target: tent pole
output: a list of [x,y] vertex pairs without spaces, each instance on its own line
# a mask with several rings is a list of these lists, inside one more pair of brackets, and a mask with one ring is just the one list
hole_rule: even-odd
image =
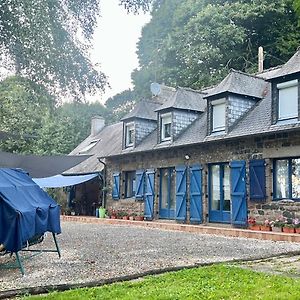
[[59,258],[61,258],[61,254],[60,249],[58,245],[58,244],[55,233],[52,233],[55,244]]
[[20,270],[23,276],[25,275],[25,273],[21,260],[18,252],[15,252],[16,256],[16,259]]

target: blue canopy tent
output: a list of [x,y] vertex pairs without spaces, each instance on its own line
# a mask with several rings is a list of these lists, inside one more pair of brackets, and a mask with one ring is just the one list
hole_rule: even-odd
[[32,238],[40,236],[47,232],[52,232],[56,247],[55,253],[60,254],[55,235],[61,233],[60,220],[60,206],[45,192],[21,169],[16,169],[0,168],[0,246],[7,252],[16,254],[21,272],[25,274],[19,258],[18,252],[24,248]]

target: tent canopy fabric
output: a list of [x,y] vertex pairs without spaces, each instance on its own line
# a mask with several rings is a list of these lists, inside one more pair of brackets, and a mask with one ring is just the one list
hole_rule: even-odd
[[55,188],[71,186],[79,184],[90,180],[96,177],[98,177],[99,173],[92,173],[94,174],[83,175],[67,176],[61,175],[57,175],[49,177],[43,178],[33,178],[33,181],[42,188]]
[[64,171],[69,169],[79,164],[91,156],[92,155],[57,155],[49,156],[27,155],[23,155],[11,153],[3,152],[0,151],[0,168],[19,168],[24,170],[29,173],[30,176],[36,178],[47,177],[63,173]]
[[25,246],[27,241],[37,235],[40,235],[48,231],[55,233],[61,233],[60,220],[60,206],[45,192],[22,170],[2,168],[0,171],[0,244],[3,244],[6,250],[12,252],[16,252],[20,250]]

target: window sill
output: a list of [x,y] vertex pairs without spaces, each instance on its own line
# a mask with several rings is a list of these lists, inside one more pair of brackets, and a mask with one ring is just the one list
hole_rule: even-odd
[[226,131],[225,133],[225,128],[224,130],[214,131],[209,135],[212,136],[225,135]]

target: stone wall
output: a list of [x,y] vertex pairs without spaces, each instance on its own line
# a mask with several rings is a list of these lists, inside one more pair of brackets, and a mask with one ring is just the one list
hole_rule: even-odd
[[[273,158],[295,156],[300,156],[300,131],[291,133],[281,133],[263,136],[240,139],[216,141],[204,144],[173,148],[169,148],[141,153],[135,153],[107,159],[107,180],[109,188],[107,206],[116,207],[123,206],[121,207],[130,209],[134,206],[136,210],[141,210],[141,205],[139,201],[124,199],[118,201],[112,200],[111,196],[112,172],[122,172],[121,187],[121,198],[124,198],[125,184],[124,175],[124,171],[128,171],[142,169],[153,169],[156,171],[155,178],[155,212],[154,217],[158,219],[159,205],[159,168],[172,167],[179,165],[183,165],[190,166],[194,164],[201,164],[203,168],[202,189],[203,193],[202,197],[203,201],[203,219],[207,221],[208,211],[208,167],[210,163],[225,162],[229,162],[233,160],[246,160],[247,164],[247,187],[249,196],[249,186],[248,165],[250,159],[266,159],[266,200],[261,204],[253,203],[248,197],[248,206],[251,213],[258,215],[258,209],[259,205],[274,204],[272,196],[273,174]],[[292,207],[298,207],[300,212],[300,206],[298,205],[286,206],[288,211]],[[187,195],[187,211],[189,211],[189,195]],[[189,160],[184,159],[186,155],[189,155]],[[188,179],[188,189],[189,191],[189,177]],[[264,209],[268,210],[266,205]],[[273,206],[270,210],[273,211]]]

